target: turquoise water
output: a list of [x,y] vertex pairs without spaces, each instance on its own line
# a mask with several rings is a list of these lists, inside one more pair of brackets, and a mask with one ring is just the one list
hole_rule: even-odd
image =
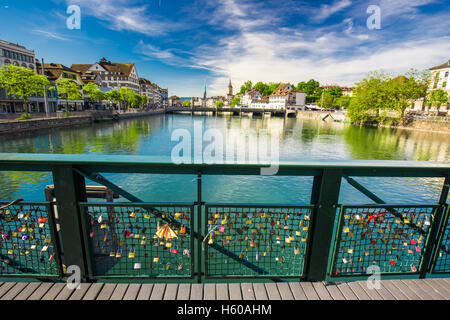
[[[0,137],[0,153],[44,153],[169,156],[178,142],[171,139],[175,129],[184,129],[192,135],[192,146],[202,139],[194,134],[194,127],[202,128],[203,132],[212,128],[216,129],[227,139],[224,145],[229,146],[234,138],[239,148],[230,153],[236,155],[238,150],[246,150],[265,137],[264,129],[274,130],[278,138],[280,161],[347,159],[450,161],[450,135],[391,129],[362,128],[340,123],[326,123],[321,121],[290,118],[267,117],[259,118],[220,116],[163,115],[151,117],[97,124],[83,127],[46,130]],[[203,179],[203,195],[206,202],[239,202],[282,204],[309,204],[312,177],[208,176]],[[104,174],[111,180],[146,202],[192,202],[196,200],[195,176],[128,174]],[[432,203],[437,202],[443,179],[388,178],[355,178],[387,202],[395,204]],[[1,172],[0,177],[0,200],[23,198],[28,201],[44,201],[44,187],[52,183],[51,173],[13,172]],[[373,203],[343,181],[340,203],[351,204],[368,204]],[[247,157],[256,156],[251,150]]]

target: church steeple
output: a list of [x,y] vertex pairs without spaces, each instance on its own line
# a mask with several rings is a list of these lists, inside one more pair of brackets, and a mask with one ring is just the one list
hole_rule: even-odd
[[231,95],[232,97],[233,93],[233,87],[231,82],[231,78],[229,81],[228,90],[228,95]]

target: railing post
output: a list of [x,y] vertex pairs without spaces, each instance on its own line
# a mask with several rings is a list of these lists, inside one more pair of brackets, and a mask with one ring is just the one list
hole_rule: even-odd
[[73,167],[69,165],[62,165],[60,166],[54,166],[52,171],[54,183],[56,200],[59,216],[60,229],[62,240],[62,245],[66,267],[73,265],[79,266],[81,273],[81,279],[83,282],[87,280],[86,276],[88,271],[85,253],[85,245],[82,230],[81,218],[83,218],[80,213],[78,203],[87,201],[85,182],[84,177],[73,171]]
[[422,279],[425,278],[430,266],[432,262],[431,258],[437,256],[432,254],[435,250],[439,251],[439,247],[437,246],[439,242],[439,230],[444,230],[441,225],[447,222],[442,220],[445,216],[445,209],[444,205],[446,204],[449,194],[450,184],[450,176],[446,174],[443,186],[439,201],[440,207],[436,208],[435,215],[431,228],[427,244],[426,245],[419,277]]
[[325,281],[327,274],[327,267],[332,239],[333,232],[340,190],[342,175],[342,169],[324,169],[322,176],[314,177],[313,188],[311,198],[311,204],[316,205],[313,215],[310,248],[307,260],[306,275],[308,281]]

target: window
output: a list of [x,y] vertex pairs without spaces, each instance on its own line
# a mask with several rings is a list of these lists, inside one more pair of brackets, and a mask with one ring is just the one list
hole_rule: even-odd
[[449,72],[448,71],[445,73],[445,77],[448,77],[449,76]]
[[6,57],[6,52],[3,48],[2,50],[2,56],[5,57]]

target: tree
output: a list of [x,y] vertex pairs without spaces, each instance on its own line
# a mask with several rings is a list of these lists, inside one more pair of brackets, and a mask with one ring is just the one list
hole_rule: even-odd
[[363,124],[367,122],[379,122],[381,118],[381,111],[395,110],[395,101],[393,95],[392,88],[387,84],[392,77],[382,72],[370,72],[367,77],[360,82],[356,84],[354,92],[355,95],[350,104],[348,110],[348,115],[353,123],[358,123]]
[[338,87],[331,87],[327,89],[326,88],[325,92],[331,95],[335,98],[338,98],[342,96],[342,88]]
[[83,90],[88,96],[92,101],[101,101],[105,100],[106,96],[105,95],[99,88],[97,84],[90,82],[83,87]]
[[215,103],[215,107],[218,108],[222,108],[224,106],[224,102],[222,101],[218,101]]
[[0,68],[0,87],[5,89],[8,93],[10,95],[23,98],[27,116],[30,112],[28,98],[34,95],[44,96],[44,87],[51,85],[46,77],[41,75],[37,75],[31,70],[21,67],[10,65]]
[[[58,79],[56,85],[57,92],[59,97],[63,97],[66,101],[66,113],[69,109],[69,100],[78,100],[82,99],[82,95],[80,91],[79,85],[73,81],[69,79]],[[50,88],[53,89],[55,88]]]
[[405,120],[406,112],[407,108],[413,105],[415,100],[420,98],[425,97],[428,84],[428,78],[427,73],[421,73],[415,70],[412,70],[404,76],[399,76],[389,81],[387,85],[390,93],[395,101],[395,109],[400,113],[400,117],[404,123]]
[[332,108],[333,106],[334,98],[335,100],[334,96],[329,93],[325,92],[324,91],[323,98],[323,102],[322,104],[323,108],[328,109]]
[[138,94],[133,91],[131,92],[134,92],[130,94],[130,101],[131,105],[133,108],[140,107],[142,104],[142,97]]
[[137,94],[132,90],[125,87],[122,87],[119,91],[121,98],[120,100],[121,104],[125,105],[124,109],[126,110],[133,102],[135,98],[134,99],[134,95]]
[[191,106],[191,102],[189,100],[185,100],[184,102],[183,100],[183,106],[186,107],[190,107]]
[[231,102],[231,106],[229,107],[233,108],[237,105],[241,104],[240,103],[240,98],[236,98],[238,97],[234,98],[233,98]]
[[252,81],[249,80],[245,82],[244,83],[241,87],[239,94],[244,94],[246,90],[249,90],[253,88]]
[[105,93],[105,98],[114,104],[115,107],[117,103],[121,101],[121,95],[119,91],[115,90],[111,90],[111,91]]
[[442,89],[438,89],[431,92],[430,96],[426,101],[426,105],[429,106],[434,106],[436,107],[437,115],[439,114],[439,110],[441,106],[448,103],[449,102],[449,98],[447,93],[443,90]]
[[142,94],[141,97],[141,105],[143,106],[147,106],[149,100],[147,96],[144,94]]
[[336,101],[336,105],[344,109],[347,109],[349,106],[351,102],[352,98],[349,96],[340,96]]
[[296,88],[297,90],[304,91],[306,94],[306,102],[309,103],[316,101],[317,101],[317,99],[321,97],[322,91],[320,87],[320,83],[313,79],[311,79],[307,82],[299,82]]

